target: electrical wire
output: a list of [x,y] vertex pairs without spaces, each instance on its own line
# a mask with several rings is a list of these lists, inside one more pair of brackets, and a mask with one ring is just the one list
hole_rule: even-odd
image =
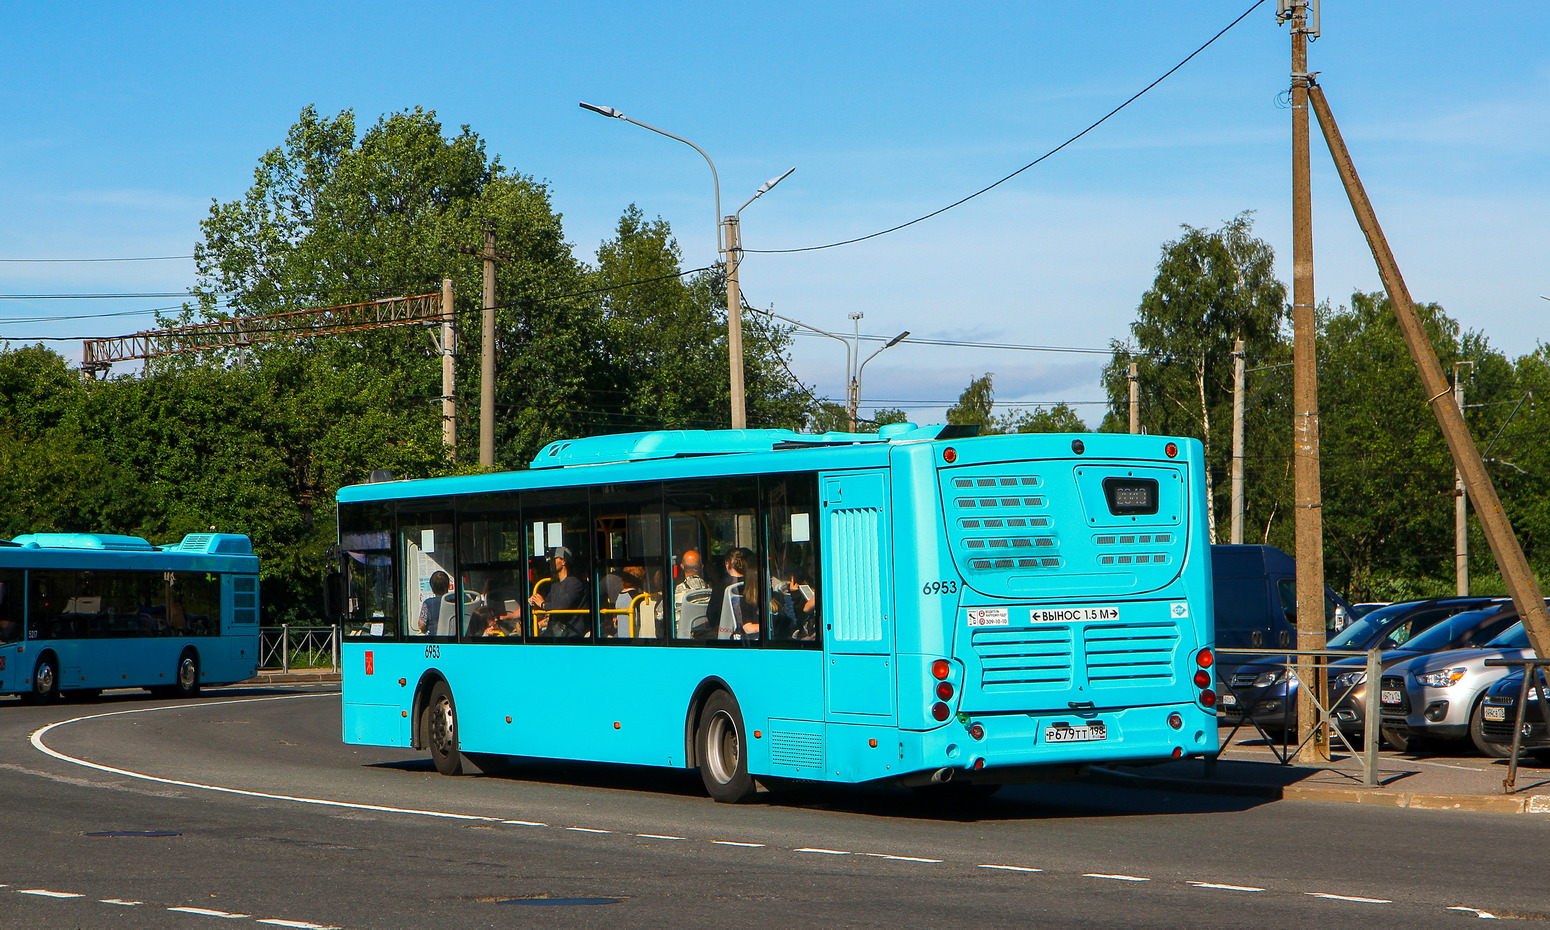
[[863,236],[816,246],[782,249],[741,249],[745,253],[786,254],[824,250],[862,242],[892,233],[931,219],[968,202],[996,188],[1046,160],[1074,143],[1147,93],[1213,44],[1267,0],[1256,0],[1247,10],[1163,74],[1082,130],[1029,163],[981,189],[932,212],[886,229]]
[[196,256],[190,255],[182,256],[161,256],[139,257],[109,258],[0,258],[0,263],[97,263],[180,260],[191,260]]

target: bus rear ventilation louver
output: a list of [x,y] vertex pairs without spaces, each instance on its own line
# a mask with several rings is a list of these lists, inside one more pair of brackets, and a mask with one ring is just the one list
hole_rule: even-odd
[[1161,553],[1141,554],[1113,555],[1104,555],[1099,558],[1099,564],[1104,565],[1155,564],[1165,564],[1168,560],[1167,555]]
[[973,538],[965,540],[965,546],[970,549],[1018,549],[1053,548],[1057,545],[1053,536],[1040,536],[1038,537],[1013,537]]
[[1001,508],[1018,508],[1029,507],[1038,508],[1046,506],[1046,499],[1041,496],[1029,496],[1031,497],[965,498],[959,498],[954,502],[959,509],[976,509],[983,510]]
[[964,529],[1016,529],[1046,527],[1050,525],[1050,519],[1042,516],[1035,517],[979,518],[964,518],[959,521],[959,526]]
[[1037,476],[1015,476],[1013,477],[981,477],[977,478],[963,477],[954,478],[952,484],[954,488],[960,489],[981,488],[979,489],[992,488],[1033,487],[1041,485],[1041,479]]
[[970,568],[978,571],[1013,569],[1041,569],[1060,568],[1064,561],[1059,557],[1042,557],[1040,558],[1027,558],[971,559],[969,563]]
[[1173,536],[1169,533],[1158,533],[1156,534],[1107,535],[1101,535],[1094,537],[1094,543],[1101,546],[1110,545],[1168,544],[1173,542]]

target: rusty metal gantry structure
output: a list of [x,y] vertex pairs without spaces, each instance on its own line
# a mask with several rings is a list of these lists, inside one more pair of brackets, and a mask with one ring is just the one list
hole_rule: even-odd
[[82,373],[93,378],[109,369],[111,363],[243,347],[290,338],[344,333],[399,326],[428,324],[449,320],[452,310],[440,292],[413,296],[387,298],[355,304],[230,319],[132,334],[126,336],[83,340]]

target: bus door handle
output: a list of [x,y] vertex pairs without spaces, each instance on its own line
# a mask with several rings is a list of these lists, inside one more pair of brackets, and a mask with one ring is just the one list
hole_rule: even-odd
[[1082,717],[1091,717],[1096,715],[1096,707],[1093,701],[1089,701],[1077,702],[1073,701],[1068,703],[1068,707]]

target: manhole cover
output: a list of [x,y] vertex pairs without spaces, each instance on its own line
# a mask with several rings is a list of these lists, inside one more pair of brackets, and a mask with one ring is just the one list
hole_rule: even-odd
[[619,903],[623,899],[608,897],[528,897],[526,898],[515,898],[497,899],[495,903],[511,905],[534,906],[574,906],[599,905]]
[[90,832],[83,834],[88,837],[172,837],[181,836],[181,832],[167,831],[105,831],[101,832]]

